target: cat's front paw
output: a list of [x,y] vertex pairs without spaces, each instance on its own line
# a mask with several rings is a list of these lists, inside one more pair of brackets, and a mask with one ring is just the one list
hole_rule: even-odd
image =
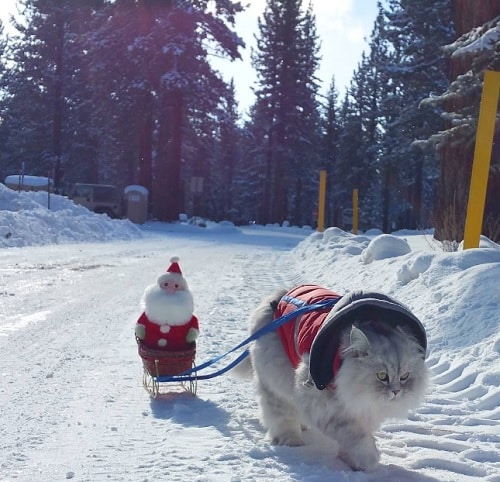
[[345,461],[353,470],[366,471],[372,471],[377,468],[380,457],[380,455],[375,443],[374,439],[370,437],[367,437],[361,440],[354,441],[351,446],[342,448],[339,453],[339,457]]

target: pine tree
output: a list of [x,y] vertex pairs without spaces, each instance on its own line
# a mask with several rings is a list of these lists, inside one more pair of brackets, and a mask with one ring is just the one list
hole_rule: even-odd
[[[438,92],[445,82],[446,64],[443,57],[436,54],[435,46],[445,44],[452,34],[449,18],[441,14],[447,0],[438,2],[423,0],[408,1],[390,0],[387,10],[379,3],[379,12],[371,35],[368,54],[364,54],[352,81],[345,107],[341,110],[344,114],[339,142],[339,160],[352,187],[359,188],[361,226],[382,228],[386,233],[397,227],[415,228],[422,225],[427,219],[423,212],[424,203],[429,209],[433,198],[437,167],[435,154],[429,149],[422,149],[419,141],[439,129],[441,122],[438,109],[422,107],[421,101],[431,93]],[[350,193],[344,193],[344,203],[350,202]]]
[[359,193],[360,207],[359,219],[361,228],[366,227],[382,227],[384,195],[383,187],[386,182],[389,167],[380,155],[380,148],[382,119],[380,109],[381,95],[381,65],[383,61],[384,52],[378,33],[381,27],[380,23],[376,22],[370,43],[370,54],[363,53],[362,58],[355,72],[341,110],[341,132],[339,138],[339,167],[342,173],[343,187],[341,202],[343,207],[351,206],[352,194],[353,189],[358,189]]
[[[337,152],[337,158],[335,163],[336,169],[336,174],[333,179],[334,185],[334,191],[336,195],[337,209],[342,212],[346,210],[350,210],[352,206],[352,193],[355,188],[359,189],[362,172],[361,166],[363,161],[362,154],[362,119],[354,101],[352,93],[354,89],[354,79],[353,79],[341,103],[339,112],[340,124]],[[343,218],[339,216],[339,226],[346,229],[350,226],[346,225]]]
[[74,143],[73,132],[79,131],[80,139],[88,134],[78,123],[78,118],[85,108],[86,90],[84,86],[73,81],[84,68],[83,51],[78,39],[85,31],[94,8],[100,8],[102,2],[90,1],[76,2],[48,0],[20,0],[26,21],[15,23],[19,34],[8,46],[11,68],[4,74],[2,82],[8,94],[3,107],[3,116],[6,127],[9,131],[8,145],[25,163],[30,173],[45,175],[53,171],[56,190],[61,190],[65,165],[70,158],[77,157],[79,145]]
[[54,165],[58,185],[63,173],[67,181],[111,182],[120,186],[139,181],[152,191],[157,217],[164,220],[176,218],[183,210],[186,194],[182,155],[186,129],[210,117],[217,119],[227,87],[219,74],[212,69],[207,59],[209,47],[234,59],[243,43],[230,28],[241,5],[230,0],[202,1],[114,0],[84,0],[77,2],[66,0],[22,0],[26,21],[18,24],[19,40],[8,45],[14,68],[3,74],[1,80],[7,94],[2,110],[5,145],[27,163],[30,173],[43,174]]
[[[500,42],[498,38],[498,24],[500,17],[500,4],[494,0],[475,2],[468,0],[452,1],[451,10],[460,36],[456,41],[446,46],[445,53],[450,59],[450,83],[441,95],[434,96],[425,100],[426,105],[444,109],[445,128],[430,137],[430,144],[437,147],[440,159],[440,167],[437,196],[434,217],[436,239],[446,242],[447,246],[454,248],[463,238],[466,212],[480,103],[485,70],[500,71]],[[493,149],[482,233],[497,241],[500,239],[500,205],[498,201],[500,190],[500,163],[498,126],[497,125]]]
[[315,74],[318,64],[318,44],[311,4],[303,13],[300,0],[268,0],[263,16],[258,21],[259,35],[257,39],[257,51],[253,53],[252,61],[258,75],[258,84],[252,122],[264,128],[264,134],[259,140],[262,146],[257,153],[264,167],[262,174],[264,180],[261,219],[265,222],[281,222],[286,219],[293,220],[298,223],[311,219],[314,187],[314,180],[318,175],[319,117],[317,99],[318,84]]
[[326,226],[339,225],[340,218],[339,215],[338,196],[339,186],[342,176],[338,168],[338,146],[340,130],[339,107],[338,93],[335,82],[335,77],[332,77],[322,108],[322,133],[323,137],[321,157],[323,165],[327,173],[327,184],[326,217]]
[[241,133],[238,124],[239,119],[238,106],[235,96],[234,82],[231,80],[228,90],[224,105],[218,125],[218,142],[217,157],[214,161],[211,173],[214,196],[214,203],[217,207],[215,214],[214,219],[229,219],[234,222],[240,217],[240,213],[234,208],[234,201],[237,194],[235,191],[235,177],[240,158]]
[[[90,39],[94,74],[100,81],[100,97],[111,97],[112,107],[107,103],[101,105],[96,113],[96,122],[102,124],[104,118],[114,134],[108,141],[108,149],[129,154],[132,170],[147,188],[151,185],[154,214],[158,219],[169,220],[177,219],[179,213],[185,211],[185,200],[190,201],[188,175],[202,176],[209,170],[208,165],[201,165],[199,159],[209,160],[203,153],[210,151],[202,142],[211,142],[205,133],[216,116],[227,87],[218,74],[214,72],[207,60],[207,44],[233,59],[239,55],[237,49],[243,42],[225,25],[234,21],[234,15],[242,9],[239,4],[224,0],[215,1],[215,11],[210,10],[208,1],[187,2],[183,1],[116,0],[108,18],[104,18],[95,39]],[[181,161],[195,159],[196,163],[187,165]],[[194,148],[203,150],[198,155],[192,154]],[[118,69],[122,72],[120,76],[110,74]]]
[[11,175],[18,172],[19,166],[13,152],[8,147],[7,141],[9,136],[9,129],[6,125],[5,121],[6,119],[5,100],[7,88],[6,81],[6,74],[8,70],[5,61],[5,54],[7,46],[7,43],[4,32],[4,25],[0,20],[0,60],[0,74],[0,92],[3,92],[0,96],[0,114],[3,120],[0,124],[0,179],[5,179],[6,175]]
[[385,155],[397,169],[397,176],[394,181],[397,191],[393,191],[393,199],[400,208],[392,211],[392,219],[400,226],[413,229],[430,225],[431,221],[429,217],[436,187],[437,159],[435,151],[426,147],[420,141],[443,128],[443,122],[438,109],[422,104],[422,100],[429,96],[441,92],[447,84],[447,63],[439,46],[443,46],[450,42],[454,34],[451,19],[450,0],[390,0],[385,14],[387,18],[386,37],[392,44],[391,57],[384,70],[384,76],[387,80],[383,82],[388,88],[383,104],[387,121],[384,147]]

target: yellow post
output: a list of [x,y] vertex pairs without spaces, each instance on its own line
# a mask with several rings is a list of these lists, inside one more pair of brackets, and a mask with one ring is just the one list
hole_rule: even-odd
[[321,170],[320,173],[319,196],[318,211],[318,225],[317,230],[320,232],[324,231],[325,206],[326,190],[326,170]]
[[352,224],[352,228],[353,234],[357,235],[358,233],[359,217],[359,209],[358,200],[359,192],[357,188],[353,190],[353,205]]
[[485,71],[484,78],[484,83],[479,114],[474,156],[464,234],[464,249],[475,248],[479,247],[480,238],[483,220],[489,170],[499,96],[500,86],[500,72]]

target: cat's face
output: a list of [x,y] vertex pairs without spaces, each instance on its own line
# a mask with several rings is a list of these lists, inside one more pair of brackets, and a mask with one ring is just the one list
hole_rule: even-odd
[[363,397],[373,405],[393,407],[397,413],[398,404],[404,409],[417,405],[424,393],[427,383],[427,370],[424,363],[424,355],[418,343],[409,335],[399,328],[380,329],[377,325],[368,324],[359,328],[353,326],[348,334],[344,337],[343,348],[343,364],[339,374],[343,371],[343,376],[339,377],[338,389],[349,391],[351,397]]

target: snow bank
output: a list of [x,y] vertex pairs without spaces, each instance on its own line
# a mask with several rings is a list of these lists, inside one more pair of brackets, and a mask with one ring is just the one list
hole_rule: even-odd
[[48,185],[53,186],[53,181],[47,177],[42,176],[20,175],[10,175],[5,178],[5,184],[15,189],[20,185],[25,188],[27,187],[34,188],[46,188]]
[[105,241],[115,239],[125,240],[141,237],[142,233],[134,224],[127,220],[114,220],[103,214],[96,214],[66,198],[62,196],[53,194],[49,195],[46,191],[30,192],[17,192],[0,184],[0,247],[16,247],[86,241]]

